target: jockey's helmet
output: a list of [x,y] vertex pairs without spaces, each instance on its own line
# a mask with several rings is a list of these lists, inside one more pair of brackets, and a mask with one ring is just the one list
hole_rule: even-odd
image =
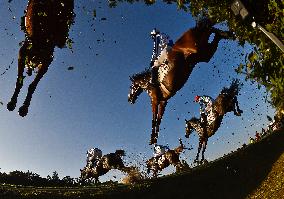
[[199,95],[196,95],[194,99],[195,102],[198,102],[200,97]]
[[157,29],[155,28],[151,31],[150,36],[151,34],[151,38],[155,38],[158,33],[159,35],[160,31]]

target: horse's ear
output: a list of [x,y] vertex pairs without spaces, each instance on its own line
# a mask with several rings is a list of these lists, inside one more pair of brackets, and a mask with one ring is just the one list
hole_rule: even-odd
[[129,76],[129,78],[132,82],[134,80],[132,76]]
[[185,119],[186,124],[187,122],[189,121]]

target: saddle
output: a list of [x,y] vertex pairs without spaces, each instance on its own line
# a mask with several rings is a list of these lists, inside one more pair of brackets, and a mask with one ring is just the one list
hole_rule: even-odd
[[162,83],[164,78],[168,73],[170,71],[171,67],[166,59],[159,67],[158,70],[158,82],[161,83]]
[[208,125],[212,124],[215,120],[214,111],[213,113],[213,108],[212,106],[208,114],[207,115],[207,121]]

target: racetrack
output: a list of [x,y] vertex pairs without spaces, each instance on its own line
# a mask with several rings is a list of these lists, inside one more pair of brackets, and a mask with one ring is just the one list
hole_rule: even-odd
[[137,199],[164,198],[185,198],[189,199],[202,198],[234,199],[249,198],[275,198],[279,199],[284,198],[284,130],[280,131],[276,131],[268,135],[258,142],[244,147],[234,152],[205,165],[196,167],[190,170],[161,177],[157,179],[148,179],[134,185],[126,185],[115,183],[105,183],[93,186],[86,186],[67,188],[69,187],[29,187],[6,185],[0,185],[0,199],[27,198],[63,198],[67,199],[78,198],[133,198]]

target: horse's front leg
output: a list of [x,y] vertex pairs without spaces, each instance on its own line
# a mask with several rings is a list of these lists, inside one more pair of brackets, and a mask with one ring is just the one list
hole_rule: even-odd
[[205,158],[204,159],[204,155],[207,145],[208,138],[204,138],[203,142],[202,143],[202,157],[201,162],[203,162]]
[[22,106],[22,107],[19,108],[19,115],[23,117],[27,115],[29,106],[32,98],[32,96],[39,82],[46,72],[47,72],[49,64],[45,64],[40,67],[36,76],[33,82],[29,85],[28,90],[28,92],[25,100]]
[[26,54],[27,48],[27,46],[26,41],[22,47],[21,47],[19,51],[18,64],[18,72],[15,89],[12,97],[11,98],[10,102],[7,104],[7,108],[9,111],[13,111],[15,109],[17,101],[18,95],[23,85],[23,81],[24,77],[23,76],[25,65],[25,61],[27,53]]
[[100,183],[99,178],[97,175],[95,178],[95,184],[99,184]]
[[165,113],[165,108],[167,104],[167,101],[161,101],[159,105],[159,109],[157,119],[156,130],[157,136],[159,133],[159,128],[163,117],[164,111]]
[[157,143],[157,139],[158,135],[156,128],[157,130],[157,123],[158,103],[154,100],[152,100],[151,104],[152,102],[152,132],[150,141],[150,145]]
[[198,151],[196,157],[194,161],[194,163],[198,163],[199,158],[199,154],[201,150],[203,141],[203,138],[201,137],[199,138],[199,142]]

